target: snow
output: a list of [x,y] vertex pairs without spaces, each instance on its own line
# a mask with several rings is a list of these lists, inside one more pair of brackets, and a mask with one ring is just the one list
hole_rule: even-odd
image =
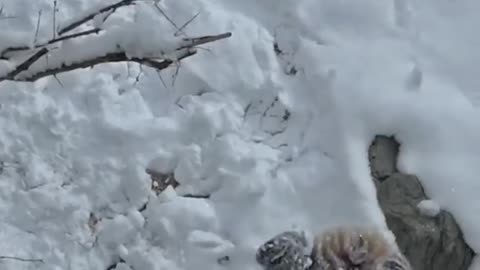
[[[385,228],[385,221],[377,202],[368,164],[367,149],[375,134],[394,135],[402,143],[398,166],[401,171],[418,175],[430,200],[418,206],[432,215],[440,209],[452,211],[472,249],[480,253],[480,229],[478,223],[480,180],[479,112],[478,47],[480,39],[471,26],[478,24],[479,1],[398,0],[392,1],[365,1],[311,0],[289,1],[219,0],[183,1],[163,0],[158,5],[179,27],[200,11],[200,15],[182,31],[192,37],[232,31],[231,38],[206,45],[196,55],[182,61],[177,75],[174,67],[160,73],[163,83],[154,70],[134,64],[108,64],[58,75],[58,80],[48,77],[34,83],[0,82],[0,91],[0,174],[0,255],[43,260],[30,262],[0,258],[0,269],[105,269],[118,262],[115,269],[246,269],[259,269],[254,260],[256,246],[280,232],[292,229],[304,230],[309,240],[314,233],[339,224],[366,224]],[[103,34],[60,43],[48,66],[60,65],[62,59],[68,63],[106,52],[117,44],[132,56],[168,54],[182,41],[183,36],[174,36],[175,28],[148,2],[143,1],[133,7],[122,7],[102,24]],[[32,45],[39,10],[43,11],[38,40],[48,40],[52,34],[51,16],[52,0],[4,0],[5,13],[17,18],[0,21],[5,30],[0,39],[0,48],[21,44]],[[99,0],[59,1],[58,19],[62,25],[94,8],[112,3]],[[152,190],[147,168],[162,173],[173,173],[180,185],[177,189],[169,188],[157,196]],[[46,61],[40,61],[19,77],[45,67]],[[0,73],[8,72],[12,65],[1,62]],[[183,195],[211,195],[207,198],[191,198]],[[99,220],[91,223],[91,213]],[[477,259],[472,269],[480,269]],[[274,42],[281,52],[276,56]]]
[[177,157],[171,152],[170,152],[159,150],[157,154],[156,152],[156,157],[151,160],[148,164],[146,168],[147,169],[152,171],[161,173],[165,174],[172,173],[177,166],[178,161],[178,157]]
[[431,200],[422,200],[417,206],[421,214],[429,217],[433,217],[437,216],[440,212],[441,210],[439,205],[435,202]]
[[[57,27],[57,31],[66,27],[74,23],[87,17],[93,13],[109,6],[120,2],[120,0],[108,0],[106,1],[96,2],[80,1],[81,8],[76,10],[75,14],[62,20]],[[94,16],[93,23],[94,27],[100,28],[100,25],[102,25],[103,17],[109,12],[103,12],[105,13],[100,13]],[[88,5],[88,7],[84,6]]]
[[117,215],[111,220],[106,220],[101,226],[100,231],[98,237],[99,242],[105,245],[116,247],[121,244],[125,244],[130,241],[134,239],[136,235],[136,229],[126,217],[122,215]]
[[[186,257],[192,259],[189,263],[193,266],[195,265],[208,263],[208,261],[215,261],[228,256],[235,250],[235,245],[227,240],[223,239],[216,234],[209,232],[194,230],[189,235],[187,240],[188,244]],[[193,260],[194,257],[197,261],[195,263]]]

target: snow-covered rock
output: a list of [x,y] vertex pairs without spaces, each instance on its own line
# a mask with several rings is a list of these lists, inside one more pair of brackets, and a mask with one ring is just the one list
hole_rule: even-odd
[[[396,165],[397,158],[399,151],[399,145],[395,138],[383,136],[376,136],[369,150],[369,155],[373,178],[377,187],[379,204],[385,215],[387,225],[395,235],[397,243],[415,269],[443,269],[448,270],[469,269],[475,253],[465,241],[463,232],[452,214],[445,210],[441,210],[439,205],[433,201],[428,199],[420,180],[414,175],[398,172]],[[388,166],[391,170],[384,170]]]

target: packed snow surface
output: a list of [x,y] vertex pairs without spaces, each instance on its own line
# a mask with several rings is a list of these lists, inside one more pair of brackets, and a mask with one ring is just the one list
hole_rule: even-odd
[[[368,224],[385,228],[384,218],[378,206],[368,166],[367,149],[375,134],[395,135],[402,145],[399,161],[400,170],[418,175],[435,206],[453,212],[473,250],[480,252],[480,180],[480,126],[478,64],[480,60],[478,27],[480,2],[473,0],[452,1],[442,0],[341,1],[337,0],[256,1],[252,0],[163,0],[156,3],[179,28],[199,13],[181,32],[192,37],[232,31],[231,38],[206,45],[196,55],[182,61],[177,76],[175,66],[158,74],[154,70],[134,64],[106,64],[42,79],[33,83],[0,82],[0,257],[0,268],[7,270],[105,269],[116,263],[116,270],[205,269],[259,269],[254,259],[255,247],[280,232],[291,229],[304,230],[308,236],[336,224]],[[58,44],[57,53],[67,61],[75,61],[106,50],[114,43],[138,56],[166,53],[176,45],[174,35],[177,30],[155,9],[149,9],[143,4],[133,7],[123,7],[107,19],[97,16],[91,24],[105,30],[104,34]],[[46,42],[52,35],[53,0],[2,0],[2,16],[14,17],[1,20],[0,48],[33,44],[39,11],[42,10],[38,39]],[[92,10],[116,1],[77,0],[58,2],[56,21],[61,26]],[[157,196],[151,189],[146,167],[175,175],[180,185],[177,189],[169,188]],[[11,70],[11,64],[0,59],[0,71]],[[42,61],[31,68],[41,70]],[[209,198],[185,196],[207,194]],[[79,52],[70,48],[81,43]],[[51,63],[60,63],[61,58],[53,58]]]
[[441,210],[438,204],[435,202],[431,200],[422,200],[417,206],[417,207],[421,214],[429,217],[433,217],[437,216],[440,212]]

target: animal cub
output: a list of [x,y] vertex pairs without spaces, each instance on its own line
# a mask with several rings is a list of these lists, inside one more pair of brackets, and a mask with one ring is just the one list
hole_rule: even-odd
[[395,242],[387,240],[382,232],[376,229],[372,229],[353,227],[336,227],[315,236],[313,243],[313,248],[311,252],[306,251],[308,244],[304,234],[292,231],[284,232],[273,237],[258,248],[256,257],[257,261],[266,270],[385,270],[412,270],[410,263],[401,252]]

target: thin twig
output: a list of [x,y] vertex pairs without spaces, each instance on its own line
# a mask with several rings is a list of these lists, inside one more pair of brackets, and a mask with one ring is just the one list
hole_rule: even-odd
[[32,43],[36,44],[38,36],[39,30],[41,19],[42,14],[42,10],[40,10],[39,9],[37,22],[36,29],[34,37],[34,42]]
[[53,76],[59,85],[63,88],[65,88],[63,84],[58,77],[57,74],[54,74]]
[[158,2],[153,5],[156,7],[156,8],[167,20],[177,31],[182,31],[179,28],[172,19],[170,19],[166,13],[158,6]]
[[140,80],[140,78],[143,73],[143,65],[139,64],[139,71],[135,79],[135,83],[132,85],[136,86],[136,85]]
[[200,194],[184,194],[186,195],[181,195],[181,197],[189,198],[202,199],[209,199],[211,195],[207,194],[204,195]]
[[[48,60],[48,54],[49,50],[47,47],[43,47],[21,64],[17,66],[14,70],[10,72],[4,77],[0,77],[0,81],[6,80],[23,81],[35,81],[44,77],[83,68],[92,67],[99,64],[111,62],[119,62],[130,61],[151,67],[158,70],[164,69],[170,66],[171,64],[193,55],[197,52],[194,46],[211,42],[230,37],[232,33],[224,33],[219,35],[207,36],[185,39],[184,40],[184,44],[177,49],[181,56],[174,60],[168,59],[138,58],[130,58],[126,52],[118,51],[107,53],[101,56],[93,56],[87,59],[78,60],[78,62],[68,63],[63,62],[51,67],[50,68],[48,62],[45,69],[31,72],[33,73],[22,76],[16,76],[24,71],[28,70],[32,64],[39,60],[42,56],[46,55]],[[49,42],[56,42],[59,40],[76,37],[81,35],[90,34],[100,30],[96,29],[95,29],[55,39]],[[175,71],[175,77],[178,73],[178,70]]]
[[174,85],[179,72],[181,65],[179,61],[177,61],[176,69],[175,72],[172,77],[172,88]]
[[122,0],[114,4],[109,5],[93,13],[87,15],[61,28],[58,32],[59,35],[63,35],[64,33],[72,30],[78,27],[88,21],[92,20],[96,15],[112,10],[125,6],[132,5],[137,0]]
[[57,0],[54,0],[53,15],[53,23],[52,27],[53,27],[52,31],[53,39],[57,38],[56,37],[56,21],[57,5]]
[[180,34],[184,33],[183,30],[184,29],[200,15],[200,12],[197,13],[190,19],[186,22],[175,32],[174,36],[178,36]]
[[159,79],[165,88],[168,89],[167,85],[166,84],[161,75],[160,70],[156,70],[158,71],[156,72],[158,76]]
[[203,50],[212,54],[213,54],[212,50],[211,49],[198,46],[195,46],[195,49]]
[[10,256],[0,256],[0,260],[13,260],[25,262],[39,262],[43,263],[45,262],[41,259],[27,259],[18,257]]
[[104,22],[117,10],[115,9],[113,9],[109,11],[105,11],[108,12],[102,19],[103,23]]
[[92,34],[97,34],[102,30],[98,28],[94,28],[94,29],[87,30],[80,32],[64,36],[58,37],[60,38],[53,39],[44,44],[39,46],[40,47],[47,45],[48,45],[61,41],[69,39],[75,38]]

